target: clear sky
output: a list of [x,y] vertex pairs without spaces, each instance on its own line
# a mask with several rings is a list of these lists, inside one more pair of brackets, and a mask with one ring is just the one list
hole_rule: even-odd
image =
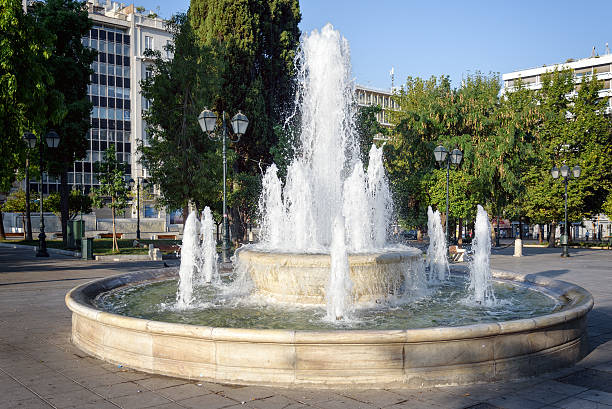
[[[449,75],[455,87],[464,75],[474,71],[502,73],[553,64],[571,58],[575,59],[589,57],[594,45],[598,54],[604,54],[606,41],[612,49],[612,0],[567,1],[559,0],[472,1],[352,0],[301,0],[302,21],[300,25],[301,30],[307,32],[320,28],[329,22],[345,36],[350,43],[354,76],[359,84],[379,88],[390,88],[389,72],[392,66],[395,71],[395,85],[401,85],[410,76]],[[189,0],[143,0],[137,4],[155,10],[158,5],[160,16],[166,17],[178,11],[187,11]]]

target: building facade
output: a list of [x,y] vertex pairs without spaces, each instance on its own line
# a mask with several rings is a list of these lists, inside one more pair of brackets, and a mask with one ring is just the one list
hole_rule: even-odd
[[541,75],[555,70],[572,69],[578,85],[584,77],[594,75],[603,82],[603,88],[599,93],[601,98],[605,98],[607,102],[606,114],[612,114],[612,54],[607,54],[602,56],[586,58],[575,61],[569,61],[552,65],[516,71],[508,73],[502,75],[503,85],[503,92],[511,92],[515,89],[517,80],[520,78],[524,86],[530,89],[536,90],[542,88]]
[[[556,70],[569,69],[573,70],[576,83],[579,85],[583,78],[594,75],[603,83],[603,89],[599,91],[599,96],[607,101],[607,105],[604,114],[608,115],[612,115],[612,54],[609,53],[602,56],[586,58],[575,61],[568,61],[564,63],[554,64],[555,65],[516,71],[502,75],[503,85],[503,92],[511,92],[515,89],[517,80],[520,78],[524,86],[535,91],[542,88],[541,76],[546,73]],[[600,214],[588,219],[584,219],[580,222],[574,224],[574,237],[587,238],[585,237],[604,239],[612,236],[612,222],[606,215]],[[576,90],[567,97],[575,96]]]
[[[142,140],[146,143],[146,127],[142,115],[147,103],[141,96],[140,81],[150,75],[151,70],[147,69],[150,62],[144,54],[146,49],[159,50],[163,56],[171,57],[165,48],[173,38],[166,29],[164,21],[151,12],[147,14],[135,11],[134,6],[124,7],[118,3],[93,0],[87,3],[90,18],[94,21],[88,36],[82,39],[83,44],[98,51],[98,56],[92,65],[93,73],[87,93],[93,105],[91,116],[91,128],[87,135],[89,145],[86,157],[74,163],[73,171],[68,173],[68,183],[87,192],[99,184],[93,169],[93,163],[102,160],[104,151],[111,145],[115,146],[118,159],[127,164],[126,179],[145,178],[147,174],[138,161],[138,147]],[[43,179],[43,194],[59,191],[59,179],[46,175]],[[38,182],[32,182],[31,190],[38,190]]]
[[377,114],[377,121],[382,125],[386,127],[390,127],[392,126],[389,120],[389,110],[400,109],[392,98],[393,94],[391,90],[384,90],[375,88],[367,87],[360,85],[356,85],[355,90],[355,97],[356,101],[359,106],[372,106],[379,105],[383,110]]

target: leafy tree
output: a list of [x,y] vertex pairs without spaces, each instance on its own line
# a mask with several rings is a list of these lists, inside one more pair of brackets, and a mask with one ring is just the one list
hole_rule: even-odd
[[293,77],[295,56],[300,34],[298,24],[301,18],[298,0],[193,0],[190,6],[189,17],[195,32],[202,43],[212,48],[225,64],[219,66],[217,74],[221,84],[215,95],[213,107],[218,113],[224,111],[232,115],[240,109],[250,118],[249,128],[239,143],[234,146],[239,155],[235,164],[236,171],[258,172],[256,163],[261,160],[266,163],[271,163],[270,149],[277,143],[274,126],[281,123],[294,101]]
[[[231,189],[238,186],[239,182],[250,180],[237,175],[245,172],[252,175],[259,174],[261,163],[272,163],[273,147],[277,146],[279,133],[274,131],[275,126],[282,124],[294,102],[294,62],[300,34],[298,24],[301,18],[298,0],[192,0],[189,15],[192,26],[202,44],[210,47],[221,62],[217,68],[216,76],[220,81],[211,108],[219,113],[224,111],[231,116],[240,110],[246,114],[250,121],[246,134],[242,136],[240,143],[232,145],[237,154],[232,164],[233,181],[230,185]],[[245,212],[234,208],[231,212],[236,237],[242,236],[241,227],[246,225]],[[240,189],[251,190],[247,185]]]
[[[79,190],[71,190],[69,198],[69,220],[73,220],[80,214],[87,214],[92,212],[92,206],[93,202],[91,198],[87,195],[82,194]],[[44,199],[44,206],[48,208],[52,212],[59,217],[61,213],[61,199],[59,193],[53,193]]]
[[394,126],[386,154],[388,158],[386,162],[400,220],[405,227],[412,226],[422,229],[426,224],[426,209],[431,202],[428,189],[430,175],[435,167],[433,152],[438,137],[446,132],[447,127],[443,122],[446,117],[443,113],[445,109],[445,101],[451,99],[453,94],[447,77],[425,79],[408,77],[405,86],[393,97],[400,107],[399,111],[390,111],[390,121]]
[[217,86],[215,80],[215,61],[208,48],[200,45],[185,14],[177,14],[167,24],[173,35],[173,44],[169,47],[174,56],[171,60],[164,60],[159,52],[152,52],[148,55],[154,58],[152,66],[152,76],[141,83],[143,96],[150,101],[150,107],[144,116],[147,123],[148,140],[138,148],[142,153],[141,161],[150,173],[149,181],[160,188],[159,204],[175,209],[184,208],[191,202],[200,210],[207,205],[221,213],[220,197],[222,174],[219,142],[211,141],[202,131],[197,120],[198,116],[202,109],[213,101],[213,93]]
[[525,174],[523,180],[526,187],[524,198],[526,213],[534,223],[551,223],[551,236],[548,246],[554,246],[555,239],[554,235],[556,224],[564,218],[564,186],[563,179],[556,180],[551,177],[550,171],[553,166],[559,167],[565,162],[570,168],[578,164],[582,169],[581,178],[570,180],[568,184],[568,220],[576,220],[582,217],[598,213],[602,207],[611,188],[612,170],[612,129],[610,119],[602,115],[606,103],[597,97],[602,85],[593,77],[583,78],[576,93],[571,99],[566,96],[575,90],[576,86],[572,70],[553,71],[542,76],[542,89],[536,93],[540,119],[535,131],[536,138],[534,143],[537,154]]
[[93,204],[97,207],[108,206],[111,210],[112,214],[113,236],[113,251],[119,252],[116,234],[116,226],[115,222],[116,210],[125,208],[127,204],[129,196],[129,188],[124,180],[125,168],[125,164],[117,160],[116,152],[113,144],[104,152],[103,161],[94,163],[94,169],[101,187],[92,189],[92,194]]
[[47,0],[43,2],[35,2],[30,8],[29,12],[47,37],[53,39],[53,50],[45,65],[54,80],[48,94],[54,98],[57,94],[61,95],[63,116],[49,121],[48,127],[52,127],[60,136],[60,144],[48,158],[50,173],[60,176],[61,220],[64,245],[67,239],[67,225],[70,209],[69,204],[68,171],[72,168],[74,161],[85,157],[88,144],[86,136],[90,126],[90,114],[92,106],[87,95],[87,89],[92,71],[90,67],[95,58],[97,52],[84,46],[81,41],[82,37],[87,35],[92,25],[92,21],[88,16],[86,2],[76,0]]
[[[15,180],[18,169],[22,167],[25,160],[25,145],[21,137],[26,130],[38,134],[44,130],[47,120],[60,120],[63,113],[58,107],[62,101],[58,95],[49,91],[48,87],[53,81],[46,67],[46,63],[51,53],[52,37],[47,36],[36,23],[32,15],[24,13],[21,0],[0,0],[0,52],[0,127],[2,131],[0,142],[0,193],[7,193]],[[0,237],[5,237],[1,210],[0,212]],[[46,99],[48,103],[42,103]]]
[[[23,190],[18,190],[9,195],[7,199],[0,209],[5,212],[20,213],[22,220],[22,226],[24,226],[24,239],[26,239],[26,219],[27,203],[26,192]],[[30,208],[38,208],[39,204],[39,197],[37,192],[31,193],[29,202]],[[48,211],[49,207],[45,199],[43,203],[43,210]]]
[[386,128],[379,123],[376,117],[378,113],[382,112],[382,107],[379,105],[375,105],[371,106],[362,106],[357,108],[356,123],[356,128],[360,149],[361,156],[364,162],[367,163],[370,148],[374,142],[374,138],[378,135],[386,136],[388,132]]

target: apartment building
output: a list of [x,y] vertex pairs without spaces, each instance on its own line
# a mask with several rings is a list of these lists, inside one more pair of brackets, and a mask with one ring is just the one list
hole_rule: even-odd
[[578,84],[585,76],[596,75],[603,84],[603,88],[599,93],[601,97],[607,100],[606,114],[612,114],[612,54],[606,54],[606,55],[581,59],[575,61],[570,59],[564,63],[553,64],[553,65],[516,71],[508,73],[502,75],[503,85],[503,92],[512,92],[519,77],[525,87],[536,90],[542,87],[541,78],[543,74],[556,70],[568,69],[572,69]]
[[388,112],[389,110],[400,109],[392,98],[393,94],[391,90],[385,90],[358,85],[355,86],[355,96],[358,106],[370,106],[377,105],[381,106],[382,111],[377,114],[377,121],[382,125],[386,127],[392,127],[391,123],[389,121]]
[[[73,169],[68,175],[69,184],[77,186],[88,192],[99,183],[93,170],[93,164],[101,159],[105,150],[111,145],[115,146],[118,159],[127,164],[126,179],[148,176],[137,160],[137,147],[141,141],[146,141],[146,128],[141,115],[147,103],[140,94],[140,81],[152,72],[148,67],[150,63],[144,54],[147,49],[160,50],[163,56],[172,57],[164,48],[173,38],[166,29],[164,21],[151,12],[137,12],[133,5],[126,7],[122,4],[111,1],[90,0],[87,4],[89,15],[93,22],[93,26],[88,35],[82,39],[83,44],[98,51],[98,55],[92,66],[94,72],[87,92],[93,105],[91,116],[91,128],[87,135],[89,146],[86,157],[82,160],[75,162]],[[56,192],[59,187],[59,179],[46,175],[43,180],[43,194]],[[32,182],[32,190],[38,190],[38,182]]]

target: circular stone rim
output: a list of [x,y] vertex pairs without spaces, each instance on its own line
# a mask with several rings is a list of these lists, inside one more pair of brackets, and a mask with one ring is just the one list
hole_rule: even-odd
[[[348,386],[359,388],[418,387],[476,383],[521,378],[534,364],[531,359],[540,359],[538,371],[546,371],[573,364],[583,356],[586,343],[586,315],[593,307],[593,296],[580,286],[559,280],[499,270],[492,272],[494,278],[515,281],[533,286],[542,287],[559,298],[568,301],[564,310],[532,318],[450,327],[386,330],[303,330],[231,328],[171,323],[124,316],[104,311],[93,306],[91,301],[99,294],[128,284],[159,280],[177,275],[175,269],[157,269],[116,275],[79,285],[68,292],[65,298],[67,307],[73,312],[72,341],[85,352],[102,359],[146,372],[191,379],[250,385],[320,388],[344,388]],[[404,362],[399,375],[396,369],[381,369],[370,374],[355,371],[356,379],[350,378],[351,371],[336,362],[337,357],[332,352],[322,368],[300,373],[299,380],[297,374],[298,350],[313,347],[332,350],[337,354],[351,347],[365,347],[362,359],[380,354],[399,345],[410,346],[425,344],[438,346],[455,342],[462,344],[476,342],[502,342],[506,339],[525,339],[518,349],[524,352],[506,358],[430,367],[405,367],[409,362]],[[183,342],[214,343],[214,357],[205,363],[193,362],[198,369],[194,371],[183,361],[173,361],[172,354],[176,354],[175,345],[168,346],[169,350],[156,351],[149,344],[154,336],[163,339],[177,338]],[[564,334],[562,341],[545,341],[546,347],[541,350],[531,350],[533,340],[527,339],[536,332],[559,326]],[[260,352],[266,346],[287,348],[292,357],[285,357],[290,375],[275,367],[265,367],[269,362],[272,351]],[[481,366],[509,362],[517,368],[497,375],[478,372]],[[227,354],[232,356],[237,348],[247,348],[243,358],[237,360],[223,354],[223,346],[228,347]],[[134,345],[118,338],[114,331],[135,338]],[[462,374],[457,380],[450,369],[456,367]],[[468,376],[463,373],[467,366],[476,372]],[[227,358],[234,363],[226,367],[221,361]],[[262,354],[261,363],[257,352],[251,352],[250,347]],[[190,359],[192,351],[183,353]],[[213,373],[205,375],[202,368]],[[563,356],[565,349],[569,357]],[[556,328],[549,333],[557,333]]]

